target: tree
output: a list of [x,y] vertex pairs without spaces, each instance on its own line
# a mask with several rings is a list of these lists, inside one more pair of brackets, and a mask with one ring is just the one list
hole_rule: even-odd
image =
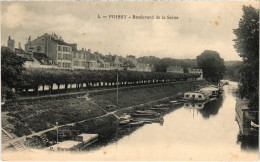
[[202,69],[203,71],[203,76],[204,76],[206,80],[211,81],[216,83],[220,81],[222,79],[226,69],[224,64],[224,60],[220,57],[218,52],[209,50],[205,50],[201,55],[197,56],[197,61],[198,67]]
[[16,89],[22,85],[20,85],[22,82],[22,73],[24,70],[23,63],[24,65],[25,60],[21,57],[18,56],[10,49],[6,47],[2,47],[1,50],[1,86],[2,88],[1,95],[7,95],[7,98],[9,98],[13,97],[11,89],[14,88]]
[[243,14],[241,19],[240,19],[238,28],[233,30],[237,38],[234,40],[235,44],[234,46],[239,55],[243,59],[243,63],[240,69],[240,77],[239,92],[241,97],[243,98],[245,97],[249,99],[249,108],[254,109],[258,109],[259,97],[258,99],[259,93],[259,9],[256,9],[251,6],[243,6]]
[[239,81],[239,69],[242,63],[241,61],[233,61],[233,63],[231,64],[225,64],[226,68],[226,71],[224,75],[224,79],[227,79],[233,81]]

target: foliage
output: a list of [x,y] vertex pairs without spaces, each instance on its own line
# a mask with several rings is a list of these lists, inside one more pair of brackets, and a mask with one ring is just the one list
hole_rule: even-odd
[[[57,122],[61,125],[81,121],[88,119],[94,118],[92,121],[100,121],[96,119],[100,119],[102,123],[109,123],[106,118],[95,118],[106,114],[106,112],[109,112],[132,106],[153,102],[153,101],[167,97],[176,95],[180,92],[193,90],[198,85],[203,85],[208,84],[204,81],[198,81],[194,82],[182,82],[174,84],[163,84],[155,86],[152,85],[148,86],[143,86],[138,88],[130,87],[126,90],[122,89],[119,90],[119,105],[113,109],[108,109],[106,105],[116,105],[116,90],[109,92],[104,93],[98,92],[92,92],[89,96],[90,100],[86,100],[81,98],[72,98],[57,100],[34,101],[34,102],[27,103],[15,105],[3,105],[2,112],[9,111],[7,115],[11,117],[8,120],[9,123],[15,127],[13,133],[19,136],[27,135],[32,133],[30,131],[38,132],[49,128],[54,127],[56,122]],[[94,125],[88,124],[83,124],[88,128],[99,130],[103,129],[103,127],[94,127]]]
[[2,47],[1,50],[1,87],[2,91],[1,92],[1,96],[6,95],[7,98],[12,98],[14,97],[14,93],[12,92],[11,88],[15,88],[20,86],[20,83],[22,83],[22,72],[24,71],[23,64],[25,60],[22,58],[16,55],[11,49],[4,47]]
[[125,83],[131,82],[135,84],[141,81],[151,82],[153,83],[156,79],[156,82],[166,82],[166,80],[170,81],[177,80],[186,80],[189,78],[198,78],[199,76],[195,74],[187,74],[167,73],[149,72],[127,71],[110,71],[112,70],[104,71],[90,71],[86,70],[80,71],[72,71],[52,69],[28,69],[22,73],[23,83],[20,87],[28,89],[29,88],[34,88],[34,87],[38,88],[39,85],[47,85],[52,86],[54,83],[58,85],[63,84],[67,85],[68,84],[78,84],[87,83],[88,86],[91,82],[93,84],[101,82],[106,82],[115,83],[117,80],[117,73],[119,76],[119,81]]
[[241,61],[238,61],[230,63],[230,60],[227,64],[225,61],[226,71],[224,75],[224,78],[228,80],[235,81],[239,81],[239,69],[242,63]]
[[235,44],[234,46],[236,50],[243,59],[243,63],[240,69],[240,80],[239,91],[242,98],[245,97],[249,99],[249,107],[253,109],[258,109],[259,97],[258,99],[259,93],[259,9],[256,9],[251,6],[243,6],[243,15],[240,20],[238,28],[233,30],[237,38],[234,40]]
[[138,62],[139,61],[143,63],[152,65],[154,68],[153,70],[156,72],[166,72],[167,68],[170,66],[180,66],[185,69],[183,70],[186,72],[187,72],[187,68],[195,68],[197,67],[197,63],[195,59],[179,59],[167,58],[163,58],[161,59],[154,56],[146,56],[138,58]]
[[224,64],[224,60],[220,57],[218,52],[209,50],[205,50],[201,55],[197,56],[197,63],[200,69],[201,68],[203,71],[203,75],[206,80],[214,82],[218,82],[222,79],[226,69]]

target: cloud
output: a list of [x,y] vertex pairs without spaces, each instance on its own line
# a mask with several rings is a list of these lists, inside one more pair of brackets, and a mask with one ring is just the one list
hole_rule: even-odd
[[30,13],[26,10],[24,6],[23,6],[18,3],[14,3],[10,5],[9,5],[6,12],[2,15],[2,23],[8,27],[9,28],[13,28],[18,27],[22,25],[26,18],[26,16],[30,15]]
[[[10,34],[17,42],[26,43],[26,38],[31,35],[33,39],[45,33],[55,33],[62,36],[64,40],[70,43],[78,43],[78,47],[90,48],[94,51],[98,50],[104,54],[113,53],[124,56],[130,54],[138,56],[143,55],[155,55],[159,57],[190,58],[194,58],[206,49],[218,51],[224,59],[235,60],[240,59],[233,47],[233,43],[234,35],[232,30],[238,26],[239,19],[242,15],[242,2],[183,2],[151,3],[154,5],[148,5],[140,2],[138,6],[133,3],[114,3],[108,2],[104,3],[88,2],[26,2],[1,2],[2,8],[1,12],[2,14],[2,42],[5,42]],[[114,14],[141,15],[171,15],[178,16],[179,20],[139,20],[97,19],[97,14],[103,15]]]

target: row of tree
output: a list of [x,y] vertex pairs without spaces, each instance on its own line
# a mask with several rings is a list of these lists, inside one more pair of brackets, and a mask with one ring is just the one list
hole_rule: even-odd
[[234,34],[236,35],[236,39],[234,40],[235,44],[234,46],[239,55],[243,60],[243,62],[239,70],[240,83],[239,86],[239,92],[242,98],[246,98],[249,99],[249,108],[256,110],[259,110],[259,9],[255,9],[254,7],[250,6],[243,6],[243,15],[239,22],[239,25],[237,29],[234,29]]
[[145,84],[161,82],[177,81],[190,79],[195,79],[199,77],[199,75],[185,73],[181,74],[172,73],[152,72],[125,71],[91,71],[87,70],[79,71],[73,71],[53,69],[25,69],[23,65],[25,61],[24,59],[18,56],[12,51],[9,48],[3,47],[1,49],[1,92],[2,96],[7,96],[7,98],[11,98],[15,97],[12,89],[15,89],[16,92],[20,90],[24,90],[28,92],[29,89],[33,89],[38,95],[38,87],[41,86],[44,88],[45,86],[49,86],[49,93],[52,93],[53,87],[55,83],[58,88],[58,93],[61,85],[65,85],[65,91],[67,91],[69,84],[76,84],[79,91],[79,89],[85,84],[88,89],[94,86],[115,86],[118,78],[119,84],[138,84],[140,83]]
[[30,89],[34,89],[37,94],[38,92],[38,87],[41,86],[44,88],[44,86],[49,86],[49,93],[52,93],[53,85],[56,84],[59,92],[60,85],[65,85],[65,91],[67,91],[69,84],[76,84],[78,90],[85,84],[88,89],[94,86],[115,86],[118,80],[119,83],[123,85],[127,85],[130,83],[135,85],[138,84],[146,84],[162,82],[179,81],[188,80],[189,78],[194,79],[198,78],[200,76],[196,74],[182,73],[168,73],[150,72],[128,71],[118,71],[114,70],[100,71],[91,71],[87,70],[79,71],[73,71],[53,69],[26,69],[21,76],[21,82],[13,87],[18,90],[20,89],[24,89],[27,91]]

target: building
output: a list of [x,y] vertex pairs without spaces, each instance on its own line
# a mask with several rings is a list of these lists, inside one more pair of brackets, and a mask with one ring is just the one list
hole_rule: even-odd
[[53,69],[58,69],[58,66],[54,64],[53,65],[53,60],[48,57],[43,53],[31,52],[32,53],[27,52],[23,52],[25,53],[17,53],[17,55],[25,59],[24,67],[27,68],[36,68]]
[[53,61],[52,64],[57,64],[60,70],[61,69],[71,69],[72,67],[71,62],[72,64],[72,48],[76,47],[76,44],[69,44],[65,42],[64,41],[61,37],[56,35],[55,33],[51,35],[46,33],[46,34],[43,35],[33,40],[32,41],[30,36],[28,40],[28,41],[25,45],[25,51],[28,52],[34,52],[43,53],[49,58]]
[[86,57],[87,53],[85,49],[83,49],[80,51],[79,51],[75,48],[73,48],[72,55],[73,55],[72,58],[72,70],[82,70],[86,68]]
[[121,69],[124,70],[136,71],[136,65],[132,64],[134,63],[132,62],[131,61],[127,59],[124,59],[122,60]]
[[182,67],[178,66],[171,66],[167,68],[167,72],[176,73],[184,73],[184,71]]
[[116,55],[112,55],[110,54],[105,56],[104,57],[104,61],[108,63],[109,63],[109,69],[112,70],[116,70],[116,69],[120,70],[121,68],[122,62],[120,60],[122,59],[118,56]]
[[149,64],[140,63],[139,61],[138,66],[138,71],[149,72],[153,71],[152,70]]
[[16,40],[12,39],[11,38],[9,35],[7,43],[7,47],[11,49],[13,51],[15,51],[15,41]]
[[197,79],[203,79],[203,73],[202,69],[196,69],[188,68],[187,71],[188,69],[188,73],[195,74],[199,74],[200,76],[201,77]]

